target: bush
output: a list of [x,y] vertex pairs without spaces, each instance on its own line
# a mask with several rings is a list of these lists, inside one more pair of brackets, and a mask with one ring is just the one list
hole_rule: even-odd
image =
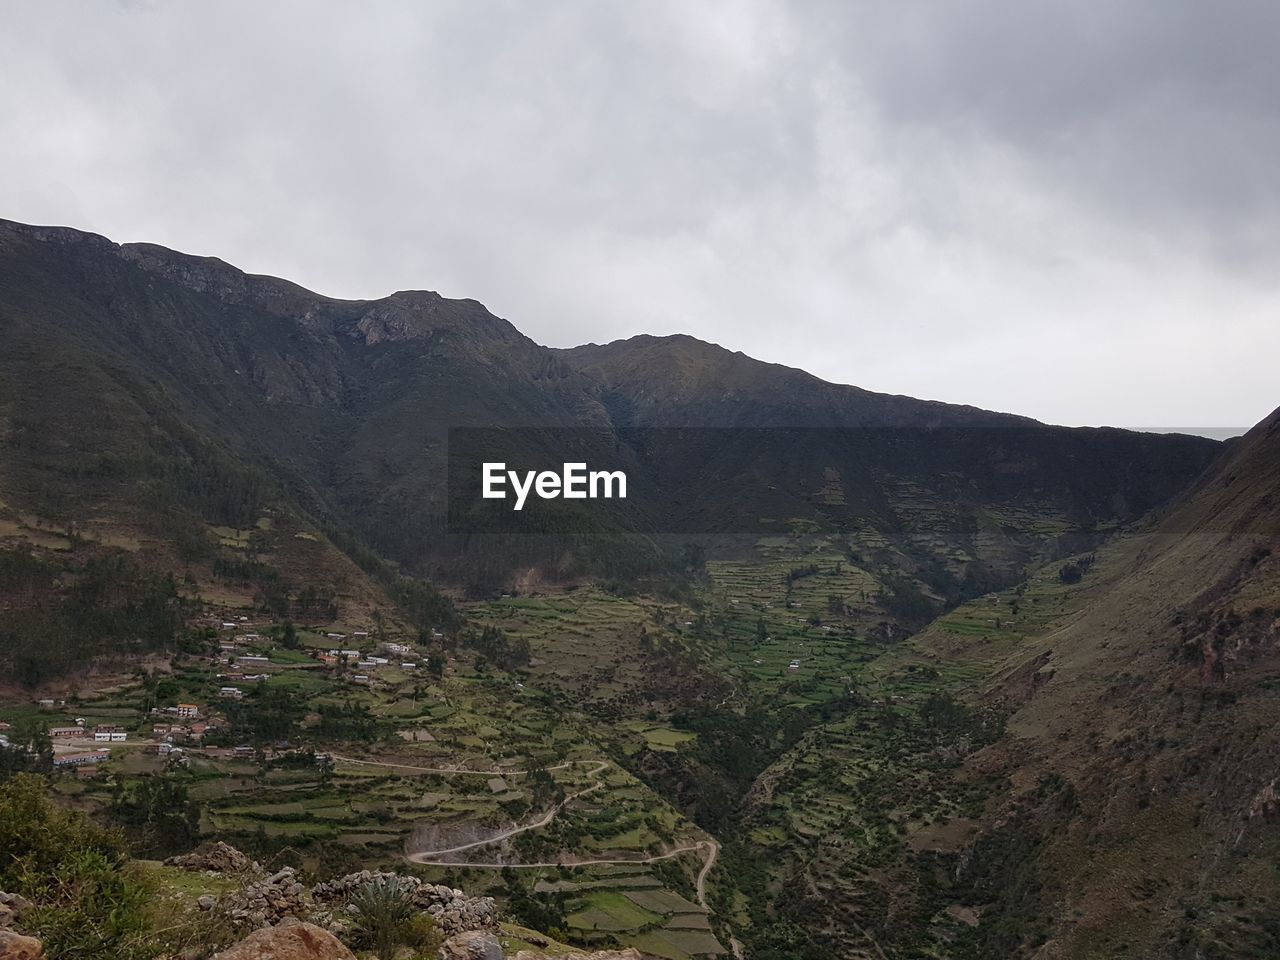
[[126,960],[154,957],[147,910],[153,891],[135,870],[98,851],[86,850],[77,852],[59,863],[38,890],[28,889],[28,895],[36,894],[37,906],[23,916],[23,922],[38,933],[49,956],[67,960]]
[[351,895],[350,904],[356,909],[355,920],[364,944],[373,949],[379,960],[391,960],[401,946],[414,945],[434,934],[434,926],[427,916],[425,925],[411,897],[412,889],[397,876],[382,876],[373,880]]
[[152,896],[147,884],[128,865],[123,838],[118,833],[100,828],[82,814],[60,808],[48,797],[45,778],[30,774],[20,774],[0,785],[0,886],[30,898],[35,906],[22,915],[23,926],[42,938],[47,955],[65,960],[126,960],[153,956],[145,907]]

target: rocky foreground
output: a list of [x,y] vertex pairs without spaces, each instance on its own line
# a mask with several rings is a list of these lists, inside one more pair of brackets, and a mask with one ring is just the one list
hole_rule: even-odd
[[[167,865],[195,871],[244,876],[246,883],[238,890],[220,897],[204,896],[197,901],[200,909],[223,918],[231,928],[245,933],[244,939],[214,957],[218,960],[355,960],[349,946],[358,911],[351,898],[369,885],[394,881],[405,893],[413,908],[429,916],[445,940],[438,953],[440,960],[508,960],[497,936],[500,918],[492,897],[469,897],[460,889],[424,882],[419,878],[387,872],[364,870],[306,888],[292,867],[264,876],[258,864],[221,841],[168,861]],[[627,950],[589,953],[560,954],[561,960],[639,960],[639,952]],[[509,960],[535,960],[542,955],[522,949]],[[10,959],[0,951],[0,960]]]
[[[445,939],[437,954],[440,960],[540,960],[545,954],[522,949],[508,958],[498,937],[499,917],[492,897],[468,897],[462,890],[388,872],[360,871],[307,888],[292,867],[265,876],[259,864],[221,841],[167,861],[165,866],[243,880],[242,886],[221,896],[199,896],[197,907],[243,938],[214,956],[211,960],[357,960],[348,943],[354,941],[358,910],[351,898],[372,884],[394,882],[412,908],[426,915]],[[61,960],[45,954],[41,942],[11,928],[28,904],[21,896],[0,892],[0,960]],[[620,951],[556,953],[557,960],[640,960],[639,952],[629,949]]]

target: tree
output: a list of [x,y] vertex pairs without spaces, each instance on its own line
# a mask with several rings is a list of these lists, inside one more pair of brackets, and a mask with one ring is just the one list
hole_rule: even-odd
[[7,748],[0,747],[0,782],[15,774],[22,772],[46,773],[52,770],[53,749],[46,725],[39,720],[29,719],[15,723],[9,737],[11,746]]
[[254,743],[263,743],[288,738],[306,711],[306,704],[294,693],[281,687],[269,687],[264,684],[250,697],[237,703],[233,702],[227,704],[226,711],[231,724],[231,732],[235,737]]
[[299,645],[299,639],[297,633],[296,627],[292,620],[286,620],[283,626],[282,637],[282,644],[287,649],[297,649]]
[[162,776],[148,776],[127,786],[118,786],[110,811],[126,830],[138,851],[150,856],[161,857],[190,850],[198,841],[200,813],[198,805],[190,799],[186,787]]
[[442,652],[433,650],[428,654],[427,661],[427,669],[429,674],[437,680],[443,677],[445,665],[445,658]]

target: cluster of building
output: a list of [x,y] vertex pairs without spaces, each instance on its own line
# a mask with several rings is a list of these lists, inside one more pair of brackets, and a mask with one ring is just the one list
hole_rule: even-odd
[[[254,627],[244,615],[234,619],[212,618],[211,625],[232,635],[218,640],[219,651],[210,661],[228,668],[216,675],[221,684],[216,695],[223,701],[242,701],[247,690],[235,684],[263,680],[280,667],[271,668],[271,658],[262,652],[263,636],[250,630]],[[350,633],[350,650],[343,645],[349,635],[331,631],[325,636],[336,645],[326,652],[312,652],[312,657],[329,666],[351,666],[357,671],[345,674],[350,683],[368,684],[372,672],[394,665],[409,672],[418,668],[418,652],[410,644],[389,642],[370,644],[368,631],[357,630]],[[196,703],[180,703],[150,710],[151,732],[142,749],[147,753],[175,759],[184,757],[183,743],[198,743],[219,723],[216,717],[207,717],[205,708]],[[110,758],[109,744],[127,743],[131,735],[117,724],[102,723],[90,728],[84,718],[76,718],[75,725],[50,728],[50,735],[66,752],[56,753],[53,761],[55,768],[91,768]],[[257,751],[248,745],[226,748],[205,748],[206,753],[240,759],[252,759]],[[65,701],[39,700],[40,709],[51,711],[67,707]],[[81,747],[81,741],[92,741],[93,748]],[[376,648],[377,654],[366,652]]]
[[82,720],[74,726],[63,726],[50,728],[48,732],[51,739],[58,740],[72,740],[91,739],[96,742],[126,742],[128,738],[127,732],[120,725],[108,724],[100,724],[89,730]]
[[[392,661],[390,657],[374,655],[364,655],[360,650],[334,649],[317,655],[317,659],[330,666],[335,666],[341,663],[351,664],[358,669],[369,671],[390,665]],[[384,645],[386,652],[400,656],[409,656],[415,653],[412,647],[400,644],[388,643]],[[416,670],[418,665],[417,661],[400,660],[398,664],[402,670]],[[368,680],[368,675],[356,675],[350,678],[354,681]]]
[[71,768],[92,765],[104,762],[109,758],[109,751],[105,749],[71,754],[55,755],[52,761],[54,768]]

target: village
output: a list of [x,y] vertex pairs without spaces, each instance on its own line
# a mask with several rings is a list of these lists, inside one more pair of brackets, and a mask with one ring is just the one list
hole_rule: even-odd
[[[432,667],[437,678],[453,671],[454,660],[439,651],[424,656],[415,645],[371,636],[369,629],[311,630],[223,611],[192,620],[187,627],[207,638],[205,655],[175,658],[173,676],[190,695],[148,705],[142,710],[122,711],[97,698],[41,699],[35,702],[53,748],[52,768],[88,779],[116,755],[138,753],[181,767],[192,753],[209,759],[270,760],[300,749],[286,738],[267,743],[225,743],[229,705],[239,704],[256,691],[275,684],[302,693],[320,683],[331,689],[390,687]],[[0,723],[0,741],[7,745],[10,723]],[[330,762],[327,753],[314,753],[317,765]],[[103,713],[132,712],[132,716],[106,718]],[[438,644],[445,639],[439,631],[432,631],[431,639]]]

